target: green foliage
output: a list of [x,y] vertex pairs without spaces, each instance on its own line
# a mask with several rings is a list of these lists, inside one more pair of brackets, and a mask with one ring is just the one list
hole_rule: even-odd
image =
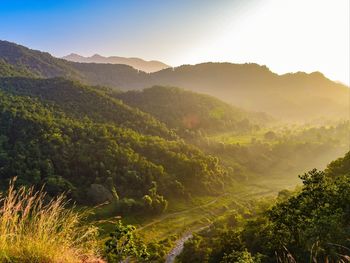
[[253,257],[252,258],[251,254],[246,250],[242,251],[234,251],[227,255],[225,254],[220,263],[259,263],[261,262],[259,258]]
[[79,73],[71,67],[69,65],[65,60],[55,58],[47,53],[29,49],[23,46],[13,43],[5,41],[0,41],[0,58],[4,60],[7,63],[25,72],[29,72],[31,76],[51,78],[52,77],[64,76],[78,79],[81,78]]
[[96,88],[83,85],[78,82],[62,79],[64,78],[44,79],[18,78],[0,78],[0,89],[10,92],[16,95],[29,96],[36,98],[54,105],[60,110],[65,112],[68,116],[82,120],[88,118],[99,123],[109,123],[123,127],[129,128],[144,134],[159,136],[170,139],[176,139],[176,135],[170,131],[161,123],[151,116],[124,104],[119,100],[106,95],[107,91],[97,87]]
[[147,247],[139,240],[136,238],[134,233],[135,227],[131,225],[123,225],[120,219],[116,224],[114,232],[110,233],[110,237],[105,243],[105,255],[109,263],[116,263],[121,261],[129,257],[144,261],[148,259],[149,255],[147,251]]
[[157,184],[156,182],[152,182],[152,186],[150,190],[149,188],[149,194],[143,196],[144,206],[151,211],[157,213],[161,213],[165,211],[168,205],[167,199],[166,201],[163,196],[159,195],[157,192]]
[[[197,139],[194,143],[203,150],[218,157],[223,164],[231,168],[231,174],[235,175],[235,178],[242,181],[255,176],[262,178],[275,176],[289,178],[293,177],[297,174],[316,167],[320,168],[324,167],[324,164],[341,155],[348,151],[348,145],[350,129],[350,123],[347,121],[342,121],[329,126],[311,127],[301,127],[293,129],[282,128],[274,132],[274,139],[270,138],[269,140],[257,139],[252,140],[254,134],[250,134],[251,142],[245,143],[235,142],[234,135],[231,142],[224,139],[215,137],[209,139],[204,137]],[[230,134],[225,136],[230,139]]]
[[19,67],[16,67],[12,65],[7,63],[2,59],[0,57],[0,77],[33,77],[33,75],[28,71]]
[[[148,74],[137,70],[129,66],[123,65],[88,63],[76,63],[52,57],[50,54],[33,50],[5,41],[0,41],[0,59],[37,77],[49,78],[56,77],[63,77],[78,80],[91,85],[102,85],[126,90],[137,89],[159,85],[167,85],[189,89],[196,92],[206,93],[238,106],[258,112],[265,112],[274,116],[290,120],[310,120],[322,118],[348,118],[348,101],[349,89],[344,85],[331,81],[317,71],[310,74],[301,72],[279,76],[270,71],[267,67],[251,63],[243,64],[219,63],[204,63],[196,65],[185,65],[175,68],[171,68]],[[213,109],[209,118],[222,118],[222,109]]]
[[179,88],[155,86],[154,87],[145,89],[141,91],[130,91],[123,93],[119,93],[114,96],[120,99],[129,105],[140,109],[151,114],[163,122],[169,127],[177,129],[179,133],[188,137],[193,131],[208,133],[228,131],[244,132],[259,128],[254,122],[262,123],[262,121],[266,122],[269,117],[246,112],[223,102],[213,97],[184,90]]
[[350,177],[350,152],[349,152],[342,158],[340,158],[330,163],[327,168],[325,172],[329,177],[335,178],[342,175],[349,177]]
[[293,196],[286,201],[276,205],[270,212],[268,216],[272,223],[272,229],[276,241],[278,241],[278,246],[281,251],[283,246],[287,247],[296,258],[302,261],[307,260],[311,251],[313,256],[322,262],[327,257],[333,260],[340,260],[338,245],[339,246],[349,247],[350,225],[350,212],[349,208],[350,198],[350,177],[340,175],[335,179],[328,177],[325,173],[314,170],[300,177],[303,182],[303,188],[300,194]]
[[[225,170],[220,166],[214,157],[205,155],[198,149],[179,140],[169,141],[160,137],[145,135],[110,122],[100,122],[94,121],[86,116],[82,118],[73,118],[84,105],[77,99],[80,104],[76,111],[68,116],[62,111],[69,112],[69,108],[62,106],[62,110],[56,106],[32,98],[9,94],[5,92],[0,92],[0,168],[1,186],[5,187],[6,182],[13,176],[18,176],[18,184],[39,186],[45,183],[48,193],[53,196],[66,191],[71,198],[83,203],[90,204],[110,201],[118,195],[117,208],[124,213],[133,212],[163,212],[168,204],[164,197],[174,196],[185,197],[192,193],[201,194],[219,192],[227,178]],[[151,210],[141,199],[148,194],[152,200]],[[63,98],[57,95],[60,105],[63,104]],[[44,88],[43,97],[47,93]],[[117,195],[113,192],[117,189]],[[90,94],[91,99],[95,98]]]
[[[180,262],[196,262],[200,258],[202,262],[242,262],[277,262],[283,263],[288,262],[345,262],[349,259],[350,238],[350,180],[348,167],[349,153],[344,157],[331,163],[324,172],[313,170],[301,176],[303,186],[301,190],[294,193],[284,191],[280,194],[276,204],[271,209],[265,209],[261,214],[257,206],[251,211],[257,215],[244,220],[233,220],[229,216],[224,223],[215,224],[206,232],[204,231],[190,240],[185,245],[183,253],[179,256]],[[237,213],[233,217],[237,219]],[[187,261],[187,257],[191,258]]]

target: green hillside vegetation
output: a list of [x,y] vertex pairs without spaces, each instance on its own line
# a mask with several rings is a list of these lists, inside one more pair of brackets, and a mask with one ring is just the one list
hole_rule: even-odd
[[120,99],[125,103],[149,113],[166,124],[169,127],[176,129],[181,133],[188,132],[215,133],[230,131],[240,133],[260,129],[257,124],[266,123],[271,120],[267,115],[250,113],[225,103],[213,97],[184,90],[179,88],[154,86],[154,87],[145,89],[141,91],[130,91],[122,93],[117,93],[116,97]]
[[254,64],[206,63],[195,65],[186,65],[175,68],[171,68],[148,74],[125,65],[88,63],[77,63],[55,58],[48,54],[5,41],[0,41],[0,59],[13,66],[29,72],[35,76],[47,78],[58,76],[82,81],[87,84],[107,86],[124,90],[141,89],[157,85],[178,87],[214,96],[234,105],[253,111],[268,113],[275,117],[287,120],[299,121],[336,118],[348,119],[347,110],[349,106],[348,98],[350,90],[344,85],[331,81],[319,72],[308,74],[302,72],[278,75],[270,71],[267,67]]
[[332,81],[328,79],[320,73],[316,72],[309,74],[301,72],[282,75],[278,75],[270,71],[267,67],[253,64],[208,63],[181,66],[174,69],[166,69],[151,75],[155,85],[168,85],[181,87],[190,90],[211,95],[238,106],[249,110],[265,112],[275,117],[286,120],[301,121],[323,118],[344,118],[348,119],[347,110],[349,106],[348,95],[349,97],[349,89],[344,85]]
[[86,117],[100,123],[111,123],[122,127],[126,127],[146,134],[160,136],[165,138],[176,139],[175,133],[167,129],[167,127],[148,114],[143,113],[139,110],[130,107],[124,104],[119,100],[111,97],[107,95],[105,90],[84,85],[77,82],[63,79],[62,78],[48,79],[12,78],[0,78],[0,89],[16,94],[40,98],[40,99],[53,104],[70,116],[75,118],[82,119]]
[[269,128],[239,136],[228,133],[221,136],[208,136],[194,139],[190,141],[204,151],[218,157],[223,165],[229,168],[237,179],[242,180],[261,178],[295,178],[295,174],[301,173],[312,168],[324,169],[325,164],[346,153],[349,148],[349,143],[350,123],[347,121],[335,123],[334,125],[314,127],[306,126],[300,126],[293,128],[281,127],[270,130]]
[[179,257],[179,262],[263,262],[348,262],[349,258],[350,212],[349,208],[350,198],[350,152],[345,157],[332,162],[324,172],[313,170],[301,176],[303,184],[302,188],[293,192],[282,191],[272,207],[270,200],[252,204],[244,209],[233,211],[227,218],[222,218],[212,225],[209,230],[203,231],[186,243],[183,253]]
[[[130,81],[137,83],[147,81],[148,74],[144,72],[136,70],[130,66],[117,64],[79,63],[53,57],[48,53],[42,52],[9,42],[0,40],[0,59],[16,68],[29,72],[32,76],[46,78],[62,77],[81,81],[87,84],[116,87]],[[5,77],[9,75],[0,75]]]
[[[6,41],[0,41],[0,262],[99,262],[101,256],[113,263],[126,258],[147,262],[162,262],[176,245],[177,238],[198,232],[186,244],[177,262],[202,262],[215,263],[242,262],[246,263],[345,262],[349,261],[350,241],[350,171],[348,98],[349,88],[330,80],[320,73],[298,73],[277,75],[264,66],[252,64],[208,63],[182,66],[148,74],[124,65],[71,62]],[[96,213],[85,217],[77,210],[88,207]],[[301,176],[302,186],[296,188],[296,175],[311,171]],[[64,201],[62,193],[77,204],[78,208]],[[266,197],[286,187],[290,188],[280,192],[277,197]],[[101,227],[99,242],[97,228],[91,227],[92,222]],[[287,123],[274,122],[276,116]],[[137,231],[130,223],[141,226]]]
[[0,59],[0,77],[32,77],[33,75],[28,71],[27,70],[16,67],[10,64],[5,62],[4,60]]
[[80,78],[79,72],[74,71],[68,64],[65,60],[55,58],[48,53],[42,52],[35,50],[30,49],[20,45],[6,41],[0,41],[0,58],[9,64],[29,72],[33,75],[38,77],[49,78],[61,76],[69,77],[74,78]]
[[31,185],[40,186],[46,183],[46,189],[50,196],[54,196],[62,192],[68,192],[71,197],[81,203],[92,204],[101,203],[105,201],[116,201],[120,211],[127,212],[137,211],[143,213],[153,209],[158,212],[162,212],[166,207],[167,201],[162,197],[176,196],[180,198],[185,198],[190,194],[213,194],[220,192],[227,177],[225,170],[220,166],[217,159],[211,156],[205,155],[199,150],[180,141],[168,141],[159,137],[147,136],[126,128],[121,128],[111,124],[97,123],[86,117],[82,120],[74,119],[50,105],[44,104],[37,99],[0,92],[0,112],[1,116],[0,137],[0,167],[1,186],[4,190],[11,177],[18,176],[17,185]]

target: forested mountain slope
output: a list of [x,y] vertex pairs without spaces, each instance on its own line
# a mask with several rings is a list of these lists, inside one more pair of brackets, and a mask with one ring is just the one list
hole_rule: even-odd
[[142,112],[125,104],[118,99],[114,98],[105,94],[105,90],[100,88],[96,88],[84,85],[77,82],[61,78],[47,79],[15,78],[0,78],[0,90],[4,90],[16,94],[37,97],[44,101],[53,103],[74,118],[83,119],[87,117],[97,122],[107,123],[111,123],[122,127],[126,127],[145,134],[154,135],[170,139],[177,137],[174,132],[170,131],[166,126],[158,121],[150,115]]
[[214,133],[231,131],[236,132],[245,132],[260,128],[257,124],[268,123],[272,119],[265,114],[248,112],[223,102],[213,97],[184,90],[179,88],[171,87],[154,86],[154,87],[145,89],[141,91],[132,91],[117,93],[115,96],[131,106],[136,107],[156,117],[163,122],[169,127],[177,129],[181,132],[186,131],[198,131],[208,133]]
[[51,196],[66,191],[74,199],[89,205],[109,200],[115,200],[122,211],[136,211],[140,213],[152,210],[160,212],[166,208],[166,201],[163,197],[175,196],[184,198],[191,194],[205,194],[219,192],[225,182],[229,182],[226,172],[218,163],[217,159],[211,156],[205,155],[199,150],[178,140],[169,141],[159,137],[144,135],[135,131],[110,123],[98,123],[87,117],[80,119],[73,118],[64,113],[64,107],[59,110],[55,104],[49,104],[36,98],[11,94],[5,91],[0,91],[0,168],[1,188],[6,188],[11,177],[18,176],[17,183],[21,185],[32,185],[39,186],[45,184],[46,189]]
[[55,58],[48,53],[30,49],[20,45],[6,41],[0,41],[0,58],[7,63],[12,65],[18,68],[30,72],[33,76],[48,78],[62,76],[74,78],[79,78],[81,77],[78,72],[73,69],[65,60]]
[[278,75],[270,71],[267,67],[254,64],[207,63],[202,64],[183,66],[173,69],[168,69],[152,74],[154,84],[178,86],[187,89],[212,95],[238,106],[257,111],[262,111],[287,120],[309,120],[322,117],[327,118],[347,118],[348,114],[349,100],[348,102],[349,89],[343,85],[329,80],[320,73],[314,73],[308,74],[300,72],[282,75]]
[[195,65],[186,65],[175,68],[170,68],[149,74],[135,69],[126,65],[122,65],[87,63],[77,63],[55,58],[47,53],[36,51],[5,41],[0,41],[0,59],[13,66],[24,70],[39,77],[55,77],[60,76],[79,80],[89,84],[108,86],[125,90],[147,88],[155,85],[174,86],[211,95],[238,106],[250,110],[269,113],[273,116],[295,121],[307,121],[322,118],[348,118],[348,103],[349,89],[344,85],[331,81],[318,72],[308,74],[301,72],[282,75],[278,75],[270,71],[267,67],[254,64],[206,63]]

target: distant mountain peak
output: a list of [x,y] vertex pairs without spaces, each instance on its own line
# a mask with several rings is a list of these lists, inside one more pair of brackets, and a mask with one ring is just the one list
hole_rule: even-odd
[[[98,54],[93,54],[95,55],[91,56],[91,58],[107,58],[105,57],[104,57]],[[82,57],[82,56],[81,55],[81,57]]]
[[62,58],[69,61],[83,63],[90,63],[113,64],[123,64],[128,65],[136,69],[149,73],[155,72],[171,67],[163,63],[155,60],[147,61],[140,58],[132,57],[133,58],[121,57],[115,56],[105,57],[99,54],[95,54],[89,57],[85,57],[74,53],[70,53],[72,54],[62,57]]

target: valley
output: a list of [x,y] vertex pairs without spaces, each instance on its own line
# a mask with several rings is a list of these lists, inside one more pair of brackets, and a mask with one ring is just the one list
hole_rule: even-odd
[[[350,125],[348,113],[349,87],[330,80],[320,73],[294,73],[279,75],[258,64],[206,63],[169,68],[147,73],[127,65],[102,63],[74,62],[56,58],[47,53],[31,49],[6,41],[0,41],[0,189],[2,193],[12,193],[7,189],[26,189],[32,187],[31,194],[9,195],[2,201],[5,205],[20,202],[17,207],[37,212],[30,204],[37,202],[47,215],[54,210],[51,205],[82,220],[82,225],[91,229],[92,248],[85,248],[85,241],[80,243],[82,252],[107,262],[178,262],[272,262],[275,253],[285,257],[284,245],[289,246],[299,259],[305,259],[310,251],[310,239],[313,247],[321,243],[320,256],[324,260],[324,251],[333,251],[327,244],[337,238],[347,246],[348,238],[341,233],[348,223],[349,173]],[[64,227],[57,214],[51,216],[58,226],[52,225],[52,234]],[[320,232],[328,228],[331,238],[323,240]],[[62,195],[68,199],[67,203],[53,202]],[[43,233],[43,239],[37,241],[40,248],[46,237]],[[16,253],[8,246],[5,254]],[[79,210],[88,212],[86,217],[80,216]],[[304,225],[304,221],[316,222],[312,226]],[[15,210],[8,218],[17,219]],[[245,257],[254,261],[236,261]],[[334,215],[329,211],[330,207],[338,212]],[[12,225],[6,221],[3,225]]]

